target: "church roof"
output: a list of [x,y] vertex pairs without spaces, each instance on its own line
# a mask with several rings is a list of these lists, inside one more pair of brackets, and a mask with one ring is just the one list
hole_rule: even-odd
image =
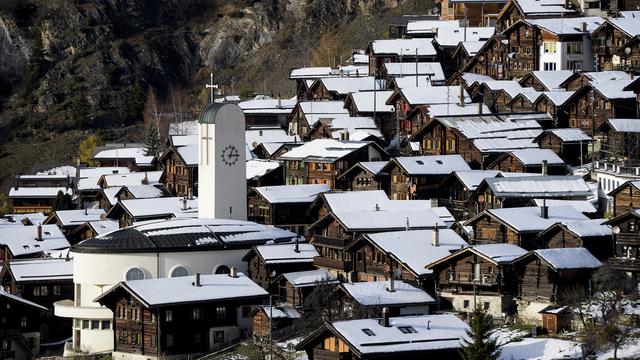
[[279,243],[292,241],[296,237],[294,233],[273,227],[246,221],[215,219],[176,219],[168,221],[160,221],[124,228],[80,242],[72,247],[72,252],[83,253],[113,253],[178,252],[238,248],[250,248],[255,245],[262,245],[270,242]]
[[199,123],[214,124],[216,123],[216,117],[219,111],[226,107],[227,112],[232,109],[238,112],[243,115],[242,110],[238,105],[227,103],[210,103],[204,108],[200,114],[198,121]]

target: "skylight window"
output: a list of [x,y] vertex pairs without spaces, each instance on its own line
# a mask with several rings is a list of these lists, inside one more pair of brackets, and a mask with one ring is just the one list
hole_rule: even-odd
[[424,162],[421,160],[416,160],[416,163],[420,165],[424,165]]
[[375,334],[372,330],[368,328],[364,328],[363,330],[362,328],[362,332],[369,336],[375,336]]
[[444,163],[440,160],[436,160],[436,163],[440,165],[441,165]]
[[404,334],[417,333],[417,331],[411,326],[399,326],[398,329]]

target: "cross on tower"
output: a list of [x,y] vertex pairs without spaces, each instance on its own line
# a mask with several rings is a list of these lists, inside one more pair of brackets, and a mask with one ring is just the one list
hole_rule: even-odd
[[201,156],[206,160],[205,163],[207,166],[209,163],[209,151],[208,140],[213,140],[213,138],[209,136],[208,131],[209,127],[208,124],[201,124],[205,131],[202,137],[201,136],[202,143],[200,147],[201,149]]
[[214,84],[214,76],[212,72],[210,75],[210,83],[208,84],[206,84],[206,88],[210,89],[210,103],[214,103],[214,98],[215,94],[214,93],[214,89],[218,89],[218,85],[216,84]]

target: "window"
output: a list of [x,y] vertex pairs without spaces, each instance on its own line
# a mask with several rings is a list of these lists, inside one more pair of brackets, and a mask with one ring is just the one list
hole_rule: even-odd
[[490,303],[488,302],[484,302],[483,307],[486,312],[487,309],[488,311],[490,307]]
[[98,320],[92,320],[91,323],[91,329],[95,330],[99,330],[100,328],[100,321]]
[[173,315],[172,310],[166,310],[165,313],[165,321],[168,322],[172,322],[173,320]]
[[194,336],[194,344],[200,344],[201,342],[201,334],[199,333],[195,333]]
[[465,308],[469,308],[470,304],[470,301],[468,300],[464,300],[463,303],[463,307]]
[[231,271],[229,267],[225,265],[220,265],[222,266],[217,267],[214,273],[217,274],[230,274]]
[[375,334],[372,330],[368,328],[363,328],[365,329],[362,329],[363,334],[364,333],[368,336],[375,336]]
[[137,280],[141,280],[145,279],[145,275],[144,270],[138,267],[132,267],[127,270],[125,274],[125,280],[128,281]]
[[544,65],[544,70],[547,71],[555,71],[556,69],[556,63],[550,62],[545,62]]
[[192,310],[192,320],[199,320],[201,315],[201,313],[200,308],[195,308],[193,309]]
[[89,320],[82,320],[82,329],[89,329]]
[[110,330],[111,326],[111,322],[108,320],[103,320],[101,325],[102,330]]
[[166,334],[165,338],[166,346],[169,347],[173,347],[174,343],[174,339],[173,334]]
[[53,294],[54,296],[58,296],[61,295],[61,289],[60,285],[54,285],[53,288]]
[[41,292],[40,293],[40,288],[39,286],[35,286],[34,288],[33,286],[33,295],[36,296],[40,296]]
[[27,327],[27,317],[25,316],[23,316],[21,317],[20,326],[24,328],[25,327]]
[[174,278],[175,277],[181,277],[188,276],[190,275],[190,271],[185,266],[181,265],[176,265],[171,269],[170,273],[170,277]]
[[398,328],[401,332],[405,334],[416,333],[417,331],[411,326],[399,326]]
[[556,43],[554,42],[545,42],[544,44],[543,42],[544,53],[556,53]]
[[221,319],[225,319],[227,315],[226,314],[226,307],[217,307],[216,310],[216,318]]
[[573,43],[568,43],[567,46],[567,53],[570,54],[582,54],[582,43],[580,42],[577,42]]

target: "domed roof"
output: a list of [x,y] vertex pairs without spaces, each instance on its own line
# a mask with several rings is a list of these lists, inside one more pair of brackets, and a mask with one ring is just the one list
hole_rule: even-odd
[[242,115],[244,115],[241,108],[238,105],[229,103],[209,103],[202,111],[199,116],[198,122],[202,124],[216,124],[216,117],[220,112],[225,111],[234,112],[238,112]]
[[261,245],[270,242],[280,243],[292,241],[297,235],[291,232],[274,227],[246,221],[215,219],[176,219],[172,220],[165,220],[124,228],[80,242],[71,248],[71,252],[82,253],[137,253],[178,252],[236,248],[243,249],[248,249],[255,245]]

